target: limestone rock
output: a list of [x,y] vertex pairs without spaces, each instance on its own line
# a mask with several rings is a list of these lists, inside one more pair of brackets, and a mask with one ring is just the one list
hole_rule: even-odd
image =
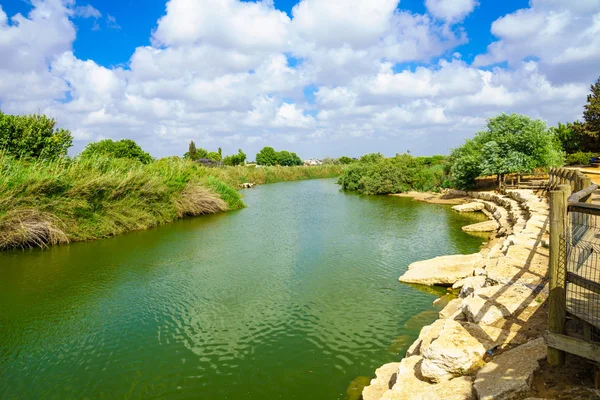
[[462,300],[460,299],[454,299],[449,302],[439,313],[439,319],[456,319],[462,314],[462,310],[460,307]]
[[483,203],[479,202],[470,202],[470,203],[458,205],[452,207],[453,210],[459,212],[471,212],[482,211],[485,207]]
[[517,347],[500,355],[485,365],[478,373],[475,380],[474,386],[479,399],[484,400],[505,400],[512,399],[529,390],[534,372],[539,369],[539,365],[538,361],[546,357],[547,348],[542,337]]
[[428,260],[416,262],[409,265],[408,270],[399,278],[400,282],[428,285],[452,286],[457,281],[466,277],[471,276],[476,264],[483,258],[480,254],[476,253],[477,254],[444,256],[438,257]]
[[465,279],[459,295],[460,298],[464,298],[468,296],[480,288],[485,287],[487,279],[485,276],[474,276]]
[[369,386],[365,387],[362,392],[362,400],[379,400],[385,392],[392,388],[396,382],[397,374],[400,363],[389,363],[384,365],[376,370],[376,378],[372,379]]
[[436,340],[439,336],[439,335],[445,324],[443,319],[437,319],[433,324],[423,327],[421,330],[418,338],[408,350],[406,356],[409,357],[416,355],[422,355],[428,348],[432,341]]
[[499,229],[500,226],[498,222],[494,220],[488,220],[490,221],[486,221],[462,227],[463,232],[493,232]]
[[476,339],[459,323],[450,319],[446,319],[437,339],[431,342],[425,351],[422,351],[423,357],[423,361],[421,365],[421,372],[424,378],[437,383],[447,381],[455,377],[474,374],[484,363],[483,358],[486,351],[485,347]]
[[460,377],[441,384],[429,384],[425,386],[409,387],[405,390],[400,389],[396,390],[393,389],[385,393],[381,400],[475,400],[472,384],[472,378],[468,377]]
[[463,279],[456,282],[452,285],[452,289],[455,290],[462,288],[464,284],[464,279]]
[[503,329],[485,325],[479,325],[469,322],[461,322],[462,326],[488,350],[505,347],[507,344],[518,345],[526,343],[527,339],[523,334],[519,333],[519,325],[511,325],[511,329]]
[[526,309],[530,309],[531,312],[540,307],[547,297],[548,293],[547,288],[542,288],[538,286],[528,286],[517,284],[511,285],[500,285],[478,289],[470,296],[464,299],[461,304],[462,310],[465,315],[470,322],[480,323],[488,325],[492,325],[501,320],[523,312]]
[[418,356],[412,356],[402,360],[398,369],[396,382],[392,389],[384,393],[380,400],[473,400],[475,399],[472,384],[472,378],[468,377],[463,377],[457,378],[443,384],[432,384],[424,380],[420,373],[420,365],[423,359]]

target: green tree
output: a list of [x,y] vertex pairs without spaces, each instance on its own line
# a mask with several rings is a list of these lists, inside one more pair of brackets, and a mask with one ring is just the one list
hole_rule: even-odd
[[286,166],[291,166],[295,165],[295,160],[291,153],[287,151],[284,150],[277,153],[277,162],[279,165]]
[[341,156],[343,157],[338,158],[338,160],[340,163],[345,165],[353,163],[355,160],[351,158],[346,156]]
[[379,153],[370,153],[362,156],[359,160],[361,162],[370,163],[379,161],[384,158],[383,154]]
[[577,123],[571,123],[563,124],[559,122],[557,127],[551,128],[558,141],[559,141],[563,149],[567,154],[571,154],[577,152],[582,151],[582,130],[578,127]]
[[146,164],[151,163],[153,159],[150,154],[146,152],[134,141],[130,139],[123,139],[118,141],[114,141],[110,139],[106,139],[98,142],[89,143],[85,148],[80,155],[82,157],[87,157],[100,156],[116,158],[134,159]]
[[220,153],[218,152],[208,152],[205,158],[216,162],[220,162],[222,161],[222,157]]
[[5,151],[12,156],[16,158],[30,158],[53,159],[67,155],[67,151],[72,145],[72,135],[70,131],[62,129],[55,129],[56,121],[44,115],[35,115],[21,116],[5,114],[0,111],[0,149]]
[[500,182],[506,174],[520,172],[529,172],[536,168],[562,165],[564,161],[564,154],[554,133],[540,120],[533,120],[527,116],[514,114],[502,114],[488,120],[487,130],[478,132],[473,139],[467,141],[461,148],[454,150],[451,157],[453,161],[452,174],[459,187],[465,188],[473,185],[475,176],[488,175],[497,175]]
[[239,148],[238,153],[239,154],[232,155],[225,157],[223,161],[225,165],[231,166],[242,165],[245,163],[246,158],[246,154],[240,149]]
[[290,154],[292,159],[292,165],[299,166],[303,165],[303,161],[302,160],[295,152],[291,152]]
[[584,111],[583,114],[587,131],[591,133],[596,139],[600,136],[600,77],[595,83],[591,85],[591,92],[587,98],[587,103],[584,107]]
[[256,161],[258,165],[268,166],[277,165],[278,163],[278,155],[276,151],[272,147],[266,146],[256,155]]
[[188,151],[186,154],[186,158],[188,158],[194,161],[195,160],[199,159],[196,147],[194,141],[192,140],[189,145]]

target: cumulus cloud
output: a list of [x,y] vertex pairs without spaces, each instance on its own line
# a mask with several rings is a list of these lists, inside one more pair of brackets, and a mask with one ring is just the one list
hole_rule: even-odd
[[445,20],[449,22],[456,22],[460,21],[473,11],[478,4],[477,0],[426,0],[426,6],[429,12],[437,18]]
[[[497,40],[470,64],[455,49],[469,40],[460,22],[478,6],[475,0],[426,0],[427,14],[404,11],[396,0],[342,1],[300,0],[289,16],[275,8],[272,0],[249,2],[237,0],[169,0],[165,12],[149,35],[151,45],[137,47],[125,67],[105,67],[92,60],[79,60],[71,49],[77,33],[72,19],[79,17],[101,18],[101,12],[88,5],[76,5],[73,0],[33,0],[30,14],[9,17],[0,6],[0,105],[5,113],[45,112],[58,119],[61,125],[73,131],[77,150],[90,140],[131,137],[156,156],[183,154],[190,139],[207,148],[223,147],[226,153],[242,148],[250,155],[266,144],[298,152],[301,157],[355,155],[378,150],[391,155],[409,149],[416,153],[446,152],[485,124],[485,119],[500,112],[521,112],[553,122],[578,118],[599,59],[600,0],[583,0],[571,5],[558,0],[532,0],[530,7],[498,18],[490,27]],[[119,27],[115,18],[106,13],[106,24]],[[508,60],[509,67],[493,66]]]
[[525,58],[531,57],[539,60],[540,70],[554,82],[571,81],[588,82],[598,76],[597,66],[600,61],[600,0],[584,0],[576,2],[564,2],[556,0],[533,0],[530,8],[522,9],[497,19],[492,25],[491,32],[499,39],[488,46],[487,52],[476,57],[474,65],[479,66],[491,65],[507,61],[511,64],[518,63]]

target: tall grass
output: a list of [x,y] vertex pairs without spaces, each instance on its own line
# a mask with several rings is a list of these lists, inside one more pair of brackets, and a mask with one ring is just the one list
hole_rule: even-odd
[[144,229],[173,221],[178,218],[219,212],[244,207],[239,193],[214,177],[209,177],[205,168],[187,161],[172,159],[162,160],[146,165],[127,159],[93,158],[51,161],[18,161],[0,152],[0,250],[18,247],[42,247],[55,244],[103,238],[134,230]]
[[31,161],[17,160],[0,151],[0,250],[12,248],[41,247],[75,241],[83,241],[114,236],[128,231],[145,229],[170,222],[180,218],[244,208],[244,204],[236,188],[239,183],[252,182],[259,184],[340,176],[344,166],[332,165],[312,167],[275,167],[255,168],[243,166],[219,168],[207,168],[193,162],[177,158],[164,158],[146,165],[134,160],[109,158],[101,156],[50,161]]

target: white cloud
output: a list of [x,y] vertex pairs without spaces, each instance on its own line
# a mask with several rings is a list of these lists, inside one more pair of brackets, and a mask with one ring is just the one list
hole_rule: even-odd
[[497,19],[492,25],[491,31],[499,39],[488,46],[487,52],[476,57],[474,65],[485,66],[507,61],[512,65],[517,64],[523,59],[531,57],[539,59],[540,70],[554,82],[571,81],[589,82],[598,76],[597,66],[600,61],[600,0],[584,0],[576,2],[564,2],[556,0],[533,0],[530,8],[522,9]]
[[[472,64],[467,63],[467,50],[456,48],[468,40],[459,22],[476,7],[476,1],[428,1],[426,15],[401,11],[396,0],[355,1],[351,2],[302,0],[293,10],[291,18],[275,8],[272,1],[244,2],[237,0],[169,0],[166,15],[157,21],[156,29],[149,34],[152,45],[137,47],[126,67],[103,67],[93,60],[79,60],[72,50],[76,29],[71,19],[81,16],[99,17],[92,9],[77,5],[71,0],[34,0],[30,14],[8,17],[0,6],[0,105],[5,112],[45,112],[58,119],[61,126],[73,130],[77,151],[90,140],[131,137],[156,156],[183,154],[190,139],[205,148],[223,147],[226,153],[242,148],[250,155],[264,145],[296,151],[303,158],[382,151],[389,155],[411,149],[415,153],[445,152],[484,125],[486,118],[501,112],[521,112],[553,122],[572,120],[580,115],[590,81],[597,78],[600,22],[598,1],[583,0],[572,6],[557,0],[532,0],[531,7],[500,18],[490,28],[498,40]],[[508,60],[510,67],[480,68]],[[107,13],[106,22],[118,26],[117,21]]]
[[425,3],[428,10],[431,14],[437,18],[445,20],[449,22],[456,22],[460,21],[473,11],[478,4],[478,1],[474,0],[426,0]]
[[84,6],[79,6],[75,7],[74,12],[75,16],[81,17],[84,18],[93,18],[97,19],[101,17],[102,13],[97,9],[90,5],[86,5]]

